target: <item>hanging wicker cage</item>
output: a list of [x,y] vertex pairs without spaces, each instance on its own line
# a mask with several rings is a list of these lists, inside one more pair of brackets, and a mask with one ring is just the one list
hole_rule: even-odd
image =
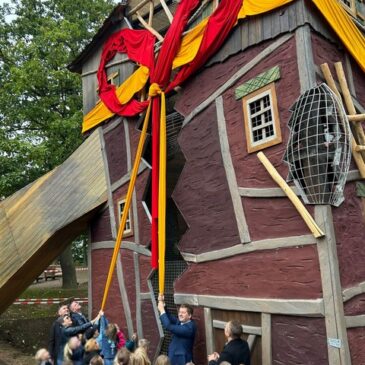
[[304,202],[308,204],[330,204],[338,207],[344,200],[344,188],[351,158],[351,133],[347,116],[342,104],[328,86],[324,83],[316,87],[310,89],[300,96],[290,110],[292,114],[289,123],[290,135],[286,152],[283,159],[289,166],[288,182],[293,180]]

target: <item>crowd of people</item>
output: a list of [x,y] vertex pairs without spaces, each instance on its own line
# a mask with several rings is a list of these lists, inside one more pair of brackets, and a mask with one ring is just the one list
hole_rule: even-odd
[[[81,306],[77,301],[73,301],[68,305],[61,305],[58,310],[58,317],[53,323],[51,328],[48,349],[43,348],[37,351],[35,358],[39,365],[152,365],[148,355],[149,340],[145,339],[138,339],[135,333],[130,340],[126,338],[116,323],[109,323],[103,311],[99,312],[95,318],[89,321],[81,311]],[[192,319],[193,309],[190,305],[184,304],[180,306],[177,318],[167,312],[163,296],[158,299],[158,307],[161,322],[164,328],[172,333],[172,338],[168,351],[168,355],[159,355],[153,365],[193,365],[193,349],[196,331],[196,322]],[[208,365],[250,365],[250,352],[247,342],[241,338],[242,334],[242,328],[238,321],[231,321],[226,324],[225,333],[228,341],[220,354],[216,352],[208,356]]]

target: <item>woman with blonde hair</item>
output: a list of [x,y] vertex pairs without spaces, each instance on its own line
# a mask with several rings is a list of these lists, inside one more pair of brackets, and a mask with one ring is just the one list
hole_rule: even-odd
[[151,363],[149,359],[146,350],[142,347],[140,347],[136,349],[134,353],[131,354],[130,359],[130,364],[133,365],[151,365]]

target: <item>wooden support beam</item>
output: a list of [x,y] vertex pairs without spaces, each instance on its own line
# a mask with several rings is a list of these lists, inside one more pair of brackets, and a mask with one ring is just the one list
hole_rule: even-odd
[[343,296],[343,301],[346,302],[356,296],[361,294],[365,293],[365,281],[364,281],[353,287],[347,288],[345,290],[344,289],[342,294]]
[[346,324],[346,328],[352,328],[361,327],[365,327],[365,315],[358,315],[356,316],[346,316],[345,318]]
[[148,25],[151,26],[152,26],[153,21],[154,9],[154,5],[153,1],[150,1],[149,6],[149,14]]
[[109,214],[110,218],[110,223],[112,236],[115,240],[116,238],[117,231],[116,224],[116,219],[114,209],[114,205],[112,193],[111,182],[110,178],[108,160],[106,150],[104,134],[102,128],[103,127],[98,127],[98,131],[100,139],[100,143],[102,148],[102,154],[104,162],[104,170],[106,178],[107,185],[108,203]]
[[243,311],[248,311],[275,314],[315,317],[324,317],[323,299],[306,300],[296,299],[275,299],[249,298],[222,296],[204,295],[200,295],[185,293],[181,294],[177,292],[174,296],[174,300],[176,304],[188,303],[194,306],[200,306],[220,309],[224,310]]
[[356,145],[355,150],[356,151],[358,152],[365,151],[365,146],[363,145],[359,146],[361,145]]
[[[348,87],[345,75],[342,64],[341,62],[337,62],[336,64],[335,62],[335,67],[337,75],[341,88],[343,97],[344,97],[345,104],[350,115],[351,114],[352,115],[357,114],[351,95]],[[365,145],[365,135],[361,125],[355,124],[355,129],[359,138],[359,142],[361,145]]]
[[320,65],[320,70],[321,68],[322,73],[327,84],[330,88],[336,95],[338,98],[340,102],[342,102],[342,98],[341,96],[334,80],[331,72],[327,63],[325,63]]
[[311,30],[309,24],[304,25],[296,29],[295,33],[296,47],[298,66],[298,70],[300,82],[301,93],[303,93],[307,90],[315,86],[316,86],[316,80],[314,62],[313,57],[311,37]]
[[273,179],[282,189],[286,194],[297,210],[303,219],[314,236],[314,237],[318,238],[324,236],[323,232],[318,226],[308,211],[300,200],[285,181],[280,175],[275,168],[271,163],[266,157],[263,152],[258,152],[257,156],[266,169]]
[[271,365],[272,363],[272,345],[271,324],[271,315],[267,313],[262,313],[261,316],[262,338],[261,336],[262,358],[262,365]]
[[[126,249],[149,257],[151,256],[151,251],[146,248],[145,247],[134,242],[128,241],[123,241],[123,243],[121,247],[122,249]],[[115,241],[101,241],[99,242],[92,242],[90,246],[91,246],[91,250],[106,249],[113,249],[115,245]]]
[[143,26],[160,41],[162,42],[164,40],[163,36],[159,33],[151,26],[147,23],[139,13],[137,10],[136,14],[138,19]]
[[220,146],[221,153],[227,181],[234,211],[239,235],[241,243],[246,243],[251,241],[248,227],[246,220],[242,202],[238,190],[237,181],[230,151],[228,137],[226,127],[226,122],[224,114],[223,98],[220,95],[216,100],[217,124]]
[[206,342],[206,346],[207,354],[211,354],[213,353],[215,349],[214,342],[213,323],[211,311],[211,308],[204,308],[204,318],[205,328]]
[[198,263],[211,261],[218,260],[242,254],[247,254],[253,252],[257,252],[263,250],[272,250],[280,248],[296,247],[300,246],[309,245],[315,245],[315,240],[312,235],[303,235],[301,236],[283,237],[277,238],[260,240],[251,242],[244,245],[240,244],[229,247],[223,249],[210,251],[195,255],[193,254],[182,252],[181,253],[185,261]]
[[365,121],[365,114],[356,114],[354,115],[349,115],[347,116],[349,120],[349,121],[354,122],[361,122]]
[[136,251],[133,254],[134,267],[135,275],[135,280],[136,302],[136,316],[137,334],[139,339],[143,338],[143,329],[142,321],[141,300],[141,287],[140,283],[141,277],[140,279],[139,260],[139,255]]
[[322,284],[324,311],[325,309],[325,319],[327,338],[330,339],[340,340],[341,344],[340,348],[332,346],[330,341],[328,341],[328,358],[330,364],[349,365],[351,364],[344,314],[342,294],[338,259],[337,255],[336,238],[334,230],[331,206],[327,205],[317,205],[315,208],[315,217],[321,227],[325,232],[326,236],[317,240],[317,246]]
[[[243,332],[247,334],[252,334],[261,336],[262,335],[262,331],[261,327],[256,326],[242,325],[241,325]],[[227,322],[219,320],[213,320],[213,327],[219,329],[224,329],[227,323]]]
[[163,8],[170,23],[171,24],[173,20],[173,16],[170,11],[170,10],[167,5],[165,1],[166,0],[160,0],[160,2]]
[[126,323],[127,323],[128,333],[129,338],[133,335],[134,331],[133,327],[133,323],[131,313],[128,296],[126,290],[125,283],[121,261],[121,256],[119,252],[117,260],[117,275],[120,292],[123,305],[124,312]]

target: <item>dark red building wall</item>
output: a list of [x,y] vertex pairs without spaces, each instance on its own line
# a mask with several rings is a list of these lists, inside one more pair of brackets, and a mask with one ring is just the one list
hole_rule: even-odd
[[[110,263],[113,251],[110,249],[99,249],[97,250],[93,250],[91,255],[92,261],[92,312],[94,318],[100,309]],[[117,276],[115,271],[113,277],[105,310],[105,314],[109,321],[117,323],[120,327],[125,335],[128,336],[126,321],[123,308]]]
[[139,260],[140,274],[141,284],[140,282],[141,288],[141,292],[145,293],[149,292],[148,283],[148,278],[151,272],[151,259],[149,256],[139,255]]
[[345,303],[344,304],[344,311],[346,316],[350,316],[361,315],[365,314],[365,294],[360,294],[351,299]]
[[293,248],[261,251],[198,264],[190,264],[188,268],[175,283],[175,293],[190,293],[206,295],[269,298],[304,299],[314,299],[322,297],[321,284],[317,251],[315,245]]
[[347,330],[348,339],[350,351],[352,365],[363,365],[365,360],[365,345],[364,347],[365,339],[365,329],[364,327],[360,327],[358,328],[352,328]]
[[137,331],[136,316],[136,300],[135,277],[135,271],[134,266],[133,251],[126,249],[121,249],[121,260],[125,287],[129,303],[131,315],[135,333]]
[[354,181],[346,185],[345,192],[345,200],[339,208],[333,208],[333,216],[339,262],[341,282],[343,288],[351,287],[361,282],[365,281],[365,252],[364,248],[365,236],[365,230],[364,221],[362,215],[362,205],[361,198],[356,196],[356,185]]
[[111,184],[115,182],[127,173],[126,144],[124,126],[122,120],[116,127],[109,132],[104,135],[105,143],[105,147],[109,168],[109,172]]
[[108,207],[105,207],[102,211],[97,214],[92,221],[90,227],[91,238],[91,242],[98,242],[112,240],[111,226],[110,221],[110,215]]
[[193,122],[187,125],[182,131],[179,137],[179,143],[186,159],[185,165],[173,193],[173,198],[189,227],[179,243],[180,251],[198,253],[226,247],[239,243],[238,231],[233,210],[232,201],[229,191],[220,148],[217,123],[216,109],[214,103],[195,118]]
[[319,364],[324,365],[328,364],[327,347],[327,339],[324,319],[320,318],[311,318],[277,315],[272,315],[272,365],[287,365],[291,364],[300,365]]
[[[300,215],[289,199],[285,197],[286,198],[242,198],[243,205],[250,234],[252,241],[273,238],[312,234]],[[314,206],[305,206],[312,216],[314,216]],[[259,166],[259,168],[264,168],[263,166]]]

